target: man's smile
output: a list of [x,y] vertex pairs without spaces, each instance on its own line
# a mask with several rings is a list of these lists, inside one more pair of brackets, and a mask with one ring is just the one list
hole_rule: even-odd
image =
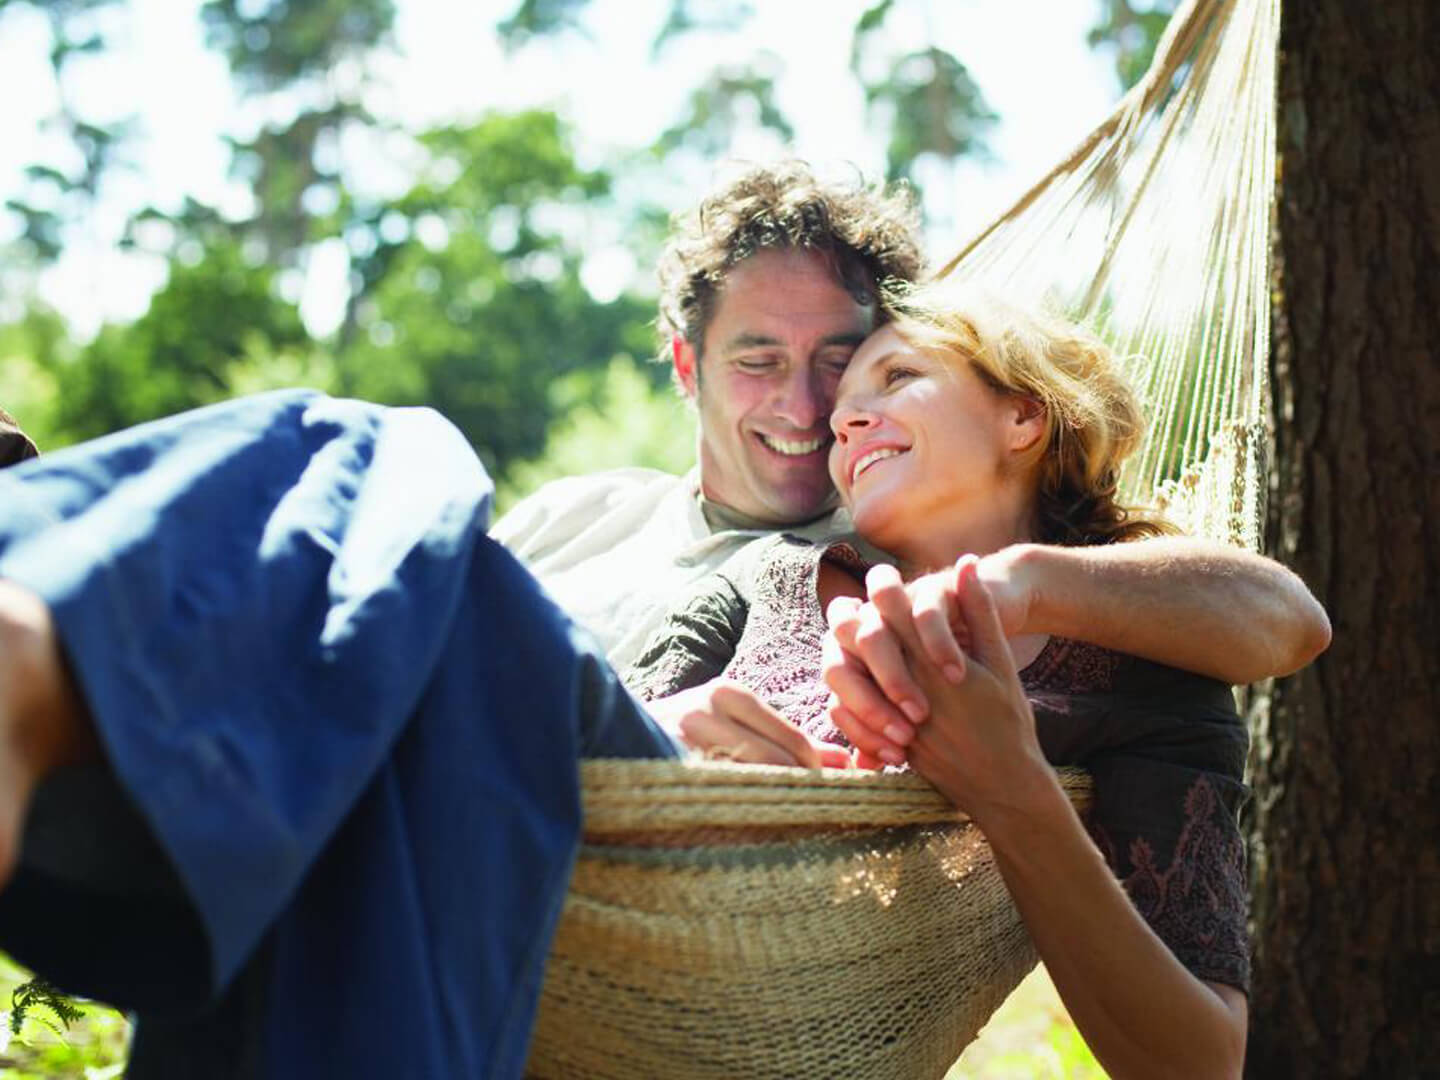
[[785,439],[757,433],[758,439],[769,449],[784,456],[797,457],[812,454],[828,446],[830,438],[818,437],[803,439]]

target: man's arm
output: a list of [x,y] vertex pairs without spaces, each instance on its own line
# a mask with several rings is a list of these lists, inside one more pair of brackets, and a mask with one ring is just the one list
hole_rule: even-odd
[[[1330,625],[1323,609],[1298,577],[1275,561],[1212,541],[1168,537],[1099,547],[1071,548],[1033,544],[1013,545],[979,560],[979,575],[996,602],[1003,629],[1024,660],[1033,654],[1019,638],[1037,642],[1046,634],[1072,638],[1239,685],[1303,668],[1330,644]],[[928,711],[928,702],[907,667],[900,641],[913,632],[928,658],[958,682],[964,670],[965,629],[957,609],[954,568],[936,572],[903,585],[893,567],[876,566],[867,579],[870,604],[842,598],[827,611],[838,662],[831,666],[849,691],[848,706],[879,732],[891,720],[915,719]]]
[[1094,547],[1070,548],[1030,544],[1011,546],[981,560],[980,578],[1019,624],[1006,626],[1007,634],[1049,634],[1083,641],[1239,685],[1299,670],[1328,647],[1331,631],[1326,613],[1297,575],[1273,560],[1216,542],[1178,536]]

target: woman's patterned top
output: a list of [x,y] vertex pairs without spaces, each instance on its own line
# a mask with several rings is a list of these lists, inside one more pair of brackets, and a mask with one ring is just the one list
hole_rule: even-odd
[[[1245,851],[1235,818],[1248,793],[1242,779],[1248,739],[1229,688],[1215,681],[1079,642],[1054,637],[1020,675],[1036,716],[1039,741],[1052,765],[1082,765],[1094,776],[1094,801],[1088,822],[1092,835],[1143,917],[1196,976],[1247,990],[1249,977]],[[820,647],[826,627],[816,588],[822,557],[859,571],[865,564],[847,544],[824,549],[794,537],[779,536],[752,546],[700,585],[652,637],[624,679],[643,700],[663,697],[723,675],[746,685],[809,735],[844,745],[846,741],[824,714],[828,691],[820,677]]]

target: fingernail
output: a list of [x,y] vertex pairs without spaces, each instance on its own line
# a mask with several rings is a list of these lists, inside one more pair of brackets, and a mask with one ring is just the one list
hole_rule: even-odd
[[925,713],[924,709],[916,703],[912,701],[905,701],[900,706],[902,710],[912,723],[918,724],[924,719]]
[[914,738],[914,731],[907,726],[892,722],[883,729],[883,734],[893,742],[903,746],[908,745]]
[[944,673],[947,679],[953,684],[959,685],[963,683],[964,679],[964,674],[961,668],[956,665],[951,664],[944,667]]
[[884,747],[878,751],[878,757],[889,764],[897,766],[903,764],[905,759],[903,754],[899,751],[891,747]]

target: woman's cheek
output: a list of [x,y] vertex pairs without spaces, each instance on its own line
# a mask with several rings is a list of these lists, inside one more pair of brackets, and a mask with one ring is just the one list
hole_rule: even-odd
[[841,465],[843,458],[843,451],[840,443],[837,441],[832,443],[831,449],[828,458],[828,469],[831,480],[842,500],[848,503],[849,495],[848,487],[844,484]]

